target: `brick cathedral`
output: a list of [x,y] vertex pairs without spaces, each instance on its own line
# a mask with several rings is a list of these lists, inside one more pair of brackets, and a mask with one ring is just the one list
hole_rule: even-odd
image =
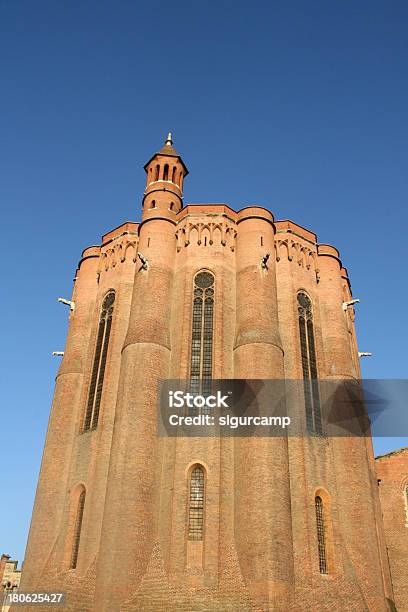
[[[101,244],[84,249],[75,277],[66,347],[57,378],[23,571],[21,591],[64,591],[67,596],[66,610],[104,612],[159,611],[369,611],[408,610],[408,579],[402,558],[408,554],[408,453],[380,459],[382,476],[377,478],[371,437],[326,438],[312,397],[305,401],[304,420],[312,435],[299,437],[187,438],[158,438],[156,431],[157,380],[162,379],[357,379],[361,378],[350,283],[336,247],[318,243],[314,233],[289,220],[276,221],[268,209],[253,204],[236,212],[225,204],[183,205],[182,190],[188,170],[169,136],[162,149],[145,164],[147,180],[142,202],[142,222],[126,222],[103,236]],[[384,519],[390,523],[384,528],[379,489],[384,486]]]

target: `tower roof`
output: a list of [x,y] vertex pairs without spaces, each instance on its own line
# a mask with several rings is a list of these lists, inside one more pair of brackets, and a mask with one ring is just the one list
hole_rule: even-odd
[[185,172],[185,177],[188,173],[188,170],[179,154],[173,146],[172,134],[173,133],[169,132],[164,144],[162,148],[152,156],[144,166],[145,171],[146,170],[151,161],[158,155],[168,156],[173,157],[177,157],[180,161],[183,167]]
[[176,150],[175,150],[173,146],[172,134],[173,133],[169,132],[166,140],[164,145],[159,152],[159,154],[168,155],[173,156],[180,157]]

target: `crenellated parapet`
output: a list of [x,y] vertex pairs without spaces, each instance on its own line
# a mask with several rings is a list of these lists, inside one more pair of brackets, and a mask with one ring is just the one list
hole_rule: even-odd
[[[189,247],[224,247],[228,252],[235,253],[241,212],[236,212],[225,204],[189,204],[176,214],[173,220],[177,254]],[[274,245],[275,259],[277,263],[290,262],[297,268],[312,273],[316,283],[320,281],[319,256],[320,252],[316,234],[289,220],[273,222],[275,228]],[[116,268],[126,262],[136,264],[138,260],[139,236],[141,224],[133,222],[126,222],[103,236],[101,247],[92,247],[98,250],[99,263],[97,274],[98,282],[102,274]],[[351,289],[346,269],[342,268],[345,300],[351,296]],[[263,237],[259,237],[262,245]]]
[[188,215],[179,223],[176,230],[177,248],[177,253],[189,246],[200,246],[204,247],[211,246],[221,246],[233,251],[235,250],[235,244],[237,232],[234,223],[224,216],[220,215],[216,215],[209,217],[202,216],[198,218],[192,215]]
[[97,274],[98,282],[102,273],[115,268],[118,264],[122,264],[127,261],[135,264],[137,257],[138,233],[138,223],[128,222],[116,228],[102,237],[102,244],[100,248],[99,264]]
[[319,271],[317,253],[317,238],[314,233],[291,221],[275,221],[276,232],[275,239],[275,253],[277,262],[288,261],[307,271],[314,273],[317,281],[319,280]]
[[310,268],[317,270],[317,250],[310,247],[290,238],[286,238],[282,239],[277,237],[275,240],[276,260],[278,263],[284,256],[288,261],[292,261],[300,266],[306,268],[308,271]]
[[115,268],[118,263],[123,263],[128,259],[135,263],[137,256],[137,239],[131,239],[123,237],[123,238],[117,240],[105,250],[101,252],[100,263],[100,273],[102,270],[107,271],[111,268]]

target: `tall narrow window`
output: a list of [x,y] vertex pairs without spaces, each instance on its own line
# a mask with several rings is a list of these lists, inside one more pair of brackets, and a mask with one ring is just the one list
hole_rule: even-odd
[[197,466],[192,471],[190,481],[189,500],[188,523],[188,540],[200,541],[203,539],[204,517],[205,482],[203,467]]
[[404,498],[406,510],[406,525],[408,528],[408,482],[405,487],[404,494]]
[[160,166],[158,165],[156,165],[155,172],[155,181],[158,181],[159,180],[159,176]]
[[166,164],[164,165],[163,176],[163,180],[167,181],[168,179],[169,172],[169,168],[168,164]]
[[70,567],[72,569],[76,569],[77,565],[79,550],[84,507],[85,503],[85,490],[82,491],[79,497],[76,517],[74,530],[72,550],[71,556]]
[[326,539],[324,509],[322,498],[316,495],[315,500],[316,523],[317,529],[318,552],[319,562],[319,569],[321,574],[328,574],[327,554],[326,545]]
[[115,297],[115,291],[110,291],[105,297],[102,306],[100,318],[94,359],[88,398],[87,408],[84,423],[84,431],[96,428],[98,423],[100,406],[107,356],[111,328]]
[[190,371],[191,389],[193,393],[207,393],[211,390],[212,368],[213,338],[214,291],[214,276],[210,272],[202,271],[195,276],[194,281],[193,313],[192,320],[191,364]]
[[318,434],[322,434],[320,399],[318,384],[317,364],[314,338],[313,319],[312,304],[310,299],[304,292],[300,292],[297,297],[298,305],[299,327],[302,367],[304,383],[304,389],[307,427],[309,432]]
[[173,166],[172,173],[172,179],[171,179],[173,183],[175,183],[176,177],[176,168],[177,167]]

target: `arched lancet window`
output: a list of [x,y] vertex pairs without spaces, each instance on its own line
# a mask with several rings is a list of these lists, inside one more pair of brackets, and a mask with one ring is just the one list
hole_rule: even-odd
[[319,562],[319,569],[321,574],[328,574],[327,550],[326,547],[326,529],[324,511],[324,507],[322,499],[320,496],[316,496],[315,499],[316,524],[317,530],[318,552]]
[[167,181],[168,180],[169,172],[169,165],[167,164],[164,165],[163,176],[163,180]]
[[84,424],[84,431],[97,428],[99,413],[104,377],[113,313],[115,297],[115,291],[110,291],[103,300],[100,318],[93,366],[89,390],[88,400]]
[[153,180],[158,181],[159,179],[160,166],[156,165],[155,174],[155,179]]
[[178,184],[181,189],[182,186],[182,180],[183,174],[181,170],[179,174],[179,179]]
[[85,501],[85,490],[82,490],[79,497],[75,522],[73,538],[70,566],[71,569],[75,569],[77,565],[79,551],[81,532]]
[[407,482],[404,489],[404,499],[405,503],[406,519],[406,525],[408,528],[408,482]]
[[150,205],[150,209],[152,209],[156,208],[156,204],[155,200],[152,200]]
[[173,166],[172,173],[172,179],[171,179],[174,184],[176,180],[176,168],[177,167]]
[[189,491],[188,524],[188,540],[199,541],[203,540],[204,522],[205,485],[204,469],[200,466],[195,466],[191,473]]
[[315,347],[312,304],[310,299],[307,294],[303,292],[299,292],[297,296],[299,324],[301,355],[304,384],[305,403],[306,411],[306,420],[308,431],[312,433],[322,434],[321,414],[318,381],[317,364]]
[[211,389],[212,368],[213,334],[214,296],[214,278],[213,274],[207,271],[203,271],[196,274],[194,281],[191,353],[191,364],[190,371],[191,389],[193,393],[208,393]]

